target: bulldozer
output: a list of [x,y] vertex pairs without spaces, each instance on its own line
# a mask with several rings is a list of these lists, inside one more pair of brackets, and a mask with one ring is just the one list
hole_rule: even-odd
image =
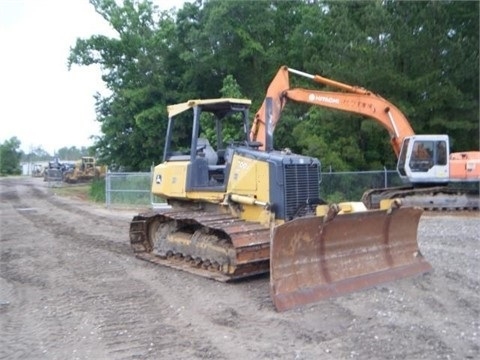
[[95,157],[85,156],[78,160],[72,168],[67,169],[63,174],[63,181],[67,183],[71,183],[86,182],[90,181],[96,178],[104,177],[106,173],[106,168],[103,166],[97,166]]
[[272,114],[274,102],[268,96],[261,108],[265,109],[263,138],[252,141],[250,135],[249,116],[250,100],[229,98],[191,100],[168,107],[168,124],[163,152],[163,161],[155,167],[152,179],[152,193],[167,200],[170,209],[156,209],[134,216],[130,224],[130,242],[134,253],[138,258],[220,281],[229,282],[270,272],[270,291],[275,309],[282,311],[373,286],[397,279],[430,271],[431,266],[422,255],[417,244],[417,228],[423,209],[415,207],[402,206],[400,201],[393,200],[383,204],[381,209],[369,210],[360,202],[329,204],[319,198],[321,162],[316,158],[292,153],[289,149],[273,150]]

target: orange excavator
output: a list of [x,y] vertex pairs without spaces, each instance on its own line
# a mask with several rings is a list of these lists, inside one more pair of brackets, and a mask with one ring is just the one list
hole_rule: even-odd
[[[449,154],[450,145],[448,135],[416,135],[405,115],[394,105],[380,96],[364,88],[349,85],[317,75],[310,74],[282,66],[268,87],[266,98],[272,102],[271,110],[267,115],[271,118],[266,121],[266,99],[255,116],[250,135],[251,141],[260,141],[268,146],[271,135],[280,118],[283,109],[288,100],[354,113],[370,118],[387,130],[393,150],[398,159],[397,170],[400,178],[409,185],[398,187],[367,190],[361,199],[368,208],[378,208],[382,200],[402,199],[404,205],[418,206],[427,209],[479,209],[480,151],[469,151]],[[290,89],[289,72],[312,80],[318,83],[341,91],[331,91],[297,88]]]

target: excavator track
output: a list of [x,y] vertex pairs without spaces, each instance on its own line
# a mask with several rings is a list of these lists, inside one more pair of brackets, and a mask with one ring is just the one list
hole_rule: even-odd
[[480,199],[478,190],[468,189],[458,189],[441,186],[422,188],[406,187],[398,187],[374,189],[369,190],[363,194],[362,201],[368,209],[378,209],[380,206],[380,200],[385,199],[393,199],[397,198],[401,199],[404,206],[413,206],[420,207],[427,211],[478,211],[480,208]]
[[200,210],[173,210],[166,211],[154,211],[137,215],[132,220],[130,226],[130,240],[133,251],[137,257],[148,261],[225,282],[269,272],[270,242],[270,229],[257,223],[241,220],[228,214],[207,212]]

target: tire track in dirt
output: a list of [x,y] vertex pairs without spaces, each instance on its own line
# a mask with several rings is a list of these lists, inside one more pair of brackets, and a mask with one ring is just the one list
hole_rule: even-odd
[[[193,327],[193,333],[186,349],[192,348],[192,342],[197,344],[195,353],[201,358],[229,358],[222,354],[231,352],[229,345],[223,350],[226,341],[239,338],[234,333],[245,333],[244,342],[247,343],[255,339],[257,332],[264,326],[270,326],[274,320],[270,319],[260,322],[253,327],[251,325],[229,326],[237,324],[250,324],[249,318],[241,319],[236,310],[228,305],[220,306],[218,311],[212,320],[206,319],[207,327],[202,323],[192,324],[192,320],[204,312],[207,318],[210,310],[211,300],[204,304],[194,295],[209,292],[213,295],[223,291],[217,287],[224,288],[223,292],[233,290],[241,297],[250,297],[249,291],[240,289],[235,285],[219,283],[196,277],[191,278],[188,274],[179,273],[171,269],[166,269],[170,278],[168,284],[174,284],[176,276],[183,278],[178,282],[184,285],[175,288],[175,293],[171,292],[168,286],[160,291],[156,295],[164,299],[164,303],[170,304],[166,311],[169,315],[165,317],[175,319],[174,326],[186,329]],[[93,218],[91,213],[76,212],[77,208],[63,203],[59,200],[39,194],[40,197],[66,211],[74,211],[78,214],[82,214],[82,218]],[[213,325],[226,324],[224,336],[213,342],[207,342],[202,334],[208,334],[217,330],[211,330]],[[260,298],[261,306],[273,310],[268,291],[268,278],[262,280],[264,288]],[[278,352],[272,352],[269,343],[262,338],[258,342],[265,342],[265,351],[254,355],[259,358],[268,357],[280,354],[283,350],[279,348]],[[193,299],[190,305],[177,309],[173,304],[178,303],[178,299],[189,299]],[[90,243],[91,239],[83,238],[81,234],[75,234],[76,242]],[[156,284],[150,284],[150,288],[160,287],[162,282],[160,281]],[[127,260],[138,261],[131,256],[129,247]],[[246,350],[240,345],[238,349],[240,355]],[[153,265],[152,272],[158,272],[159,268]],[[251,302],[251,298],[246,298],[245,303]],[[33,189],[33,192],[38,194],[40,190]],[[56,219],[50,219],[49,222],[54,223]],[[102,249],[107,241],[102,241]],[[144,274],[137,274],[140,279]],[[94,220],[102,221],[95,216]],[[208,338],[216,339],[213,335]],[[147,268],[151,264],[145,264]],[[108,288],[103,290],[108,292]],[[175,341],[175,337],[170,340]]]
[[[63,269],[61,275],[49,279],[49,288],[65,290],[53,291],[50,298],[45,301],[46,314],[39,322],[39,327],[31,330],[37,335],[36,339],[25,336],[22,342],[17,342],[16,349],[7,349],[8,354],[14,354],[19,349],[31,348],[33,343],[43,343],[45,348],[56,350],[55,342],[60,340],[62,345],[72,349],[72,353],[65,356],[89,356],[88,346],[81,346],[85,343],[94,343],[95,353],[102,349],[108,357],[117,359],[146,358],[161,358],[172,354],[171,344],[175,344],[175,349],[183,348],[177,359],[190,359],[203,350],[211,358],[225,358],[207,341],[192,338],[178,332],[176,322],[170,326],[171,309],[162,305],[164,302],[159,294],[155,294],[142,283],[134,279],[129,278],[125,271],[124,264],[134,260],[128,244],[114,241],[100,234],[91,238],[93,226],[110,226],[113,230],[117,228],[110,219],[104,219],[77,211],[75,207],[49,200],[48,196],[38,196],[38,191],[27,190],[20,192],[32,195],[28,200],[28,209],[36,209],[27,211],[26,199],[11,194],[8,198],[12,206],[23,219],[32,223],[35,228],[44,228],[58,240],[55,244],[58,261],[53,266]],[[12,270],[8,274],[10,280],[16,284],[19,280],[19,274],[14,274],[13,269],[19,270],[19,266],[12,266]],[[76,324],[71,332],[66,332],[59,324]],[[42,333],[41,328],[58,330],[54,333]],[[47,201],[55,206],[55,211],[41,203]],[[81,254],[82,262],[71,261],[77,254]],[[80,233],[81,228],[87,228],[90,233]],[[38,339],[56,339],[54,342]],[[161,321],[162,313],[167,321]],[[95,313],[85,318],[85,314],[90,313]],[[32,276],[31,272],[21,276]],[[76,338],[78,342],[74,343],[71,339]],[[127,231],[122,237],[129,236]],[[21,357],[27,354],[17,354]]]
[[[49,258],[51,262],[44,264],[42,254],[51,250],[50,245],[41,242],[33,243],[22,243],[20,239],[16,237],[16,233],[12,234],[7,230],[14,227],[6,227],[2,230],[1,271],[2,281],[11,292],[8,296],[10,300],[2,308],[2,324],[0,337],[5,344],[1,348],[0,354],[6,358],[40,358],[45,357],[48,349],[55,349],[56,341],[51,339],[60,339],[67,329],[63,324],[68,321],[68,317],[56,315],[52,316],[50,304],[51,299],[45,296],[45,290],[49,290],[49,280],[35,270],[39,268],[48,270],[55,266],[55,258]],[[22,215],[9,212],[8,205],[2,201],[2,221],[13,222],[19,227],[23,229],[22,236],[34,237],[40,239],[48,237],[48,233],[37,229],[33,232],[29,227],[28,222]],[[38,305],[32,308],[28,303],[31,298],[39,299]],[[9,242],[21,243],[21,246],[6,248]],[[27,317],[34,320],[28,322],[30,326],[24,326],[25,322],[21,320]],[[14,200],[18,198],[10,192],[8,198]],[[6,197],[2,195],[2,200]]]

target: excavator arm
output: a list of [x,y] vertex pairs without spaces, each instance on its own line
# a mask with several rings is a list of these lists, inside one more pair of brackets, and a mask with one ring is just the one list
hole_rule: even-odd
[[[251,141],[266,143],[267,132],[265,119],[266,115],[266,103],[268,98],[272,98],[272,112],[270,122],[270,131],[273,131],[280,118],[282,111],[288,100],[340,110],[366,116],[374,120],[388,131],[394,152],[398,157],[404,138],[415,134],[407,119],[398,108],[380,96],[360,87],[352,86],[316,75],[308,74],[297,70],[282,66],[268,87],[266,97],[262,105],[256,114],[251,128],[250,137]],[[343,91],[327,91],[298,88],[290,89],[289,78],[289,73],[293,73],[310,79],[317,83],[336,88]]]

